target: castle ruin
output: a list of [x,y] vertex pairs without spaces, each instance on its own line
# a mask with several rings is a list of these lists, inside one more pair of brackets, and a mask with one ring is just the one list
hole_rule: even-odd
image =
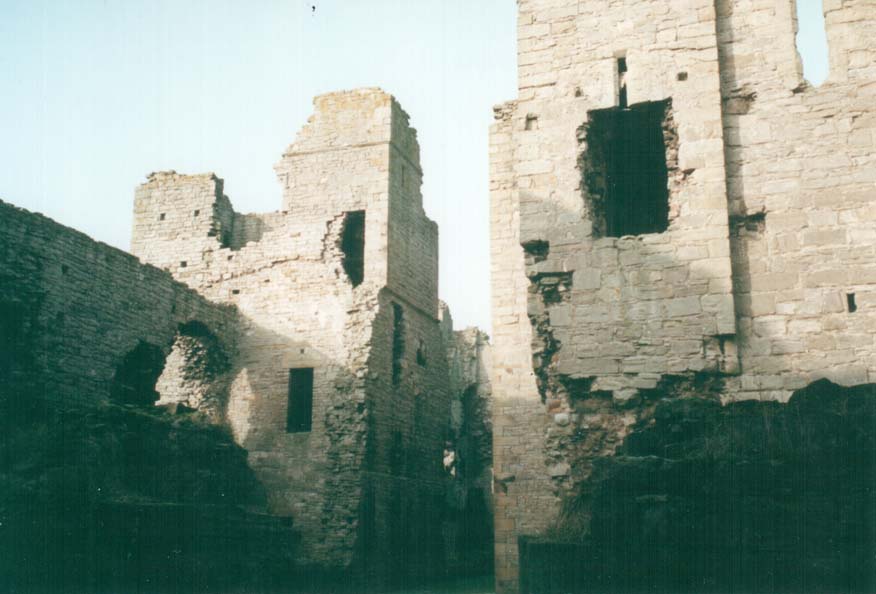
[[588,487],[596,457],[610,455],[653,411],[654,396],[709,395],[724,402],[748,399],[787,401],[791,393],[822,377],[847,386],[876,382],[876,268],[874,264],[876,145],[876,5],[870,0],[825,1],[825,15],[830,54],[830,79],[817,89],[804,81],[795,45],[796,13],[794,1],[703,0],[634,2],[522,0],[518,4],[518,99],[496,108],[491,144],[494,466],[496,485],[496,579],[499,592],[517,592],[519,572],[518,540],[521,536],[545,534],[563,522],[563,504]]
[[793,0],[518,0],[518,99],[496,107],[490,145],[493,344],[478,328],[454,331],[449,309],[438,300],[438,228],[423,212],[419,147],[407,115],[392,96],[376,88],[319,95],[314,113],[274,167],[283,193],[280,211],[258,214],[237,213],[215,174],[152,173],[136,190],[131,254],[0,201],[0,416],[7,439],[0,441],[0,576],[16,587],[78,586],[84,591],[118,591],[131,586],[172,589],[182,583],[221,592],[241,581],[270,591],[306,576],[331,576],[379,587],[480,570],[494,562],[496,592],[761,591],[873,591],[876,509],[871,482],[876,475],[876,126],[876,7],[873,0],[824,0],[831,78],[819,88],[805,82],[795,47],[796,14]]
[[[354,572],[359,578],[381,581],[445,575],[445,563],[462,565],[490,550],[489,481],[489,384],[484,367],[489,348],[480,332],[454,333],[447,308],[438,301],[438,229],[423,211],[418,143],[405,113],[391,96],[376,88],[318,96],[314,114],[275,167],[283,192],[282,210],[262,215],[236,213],[215,174],[152,173],[136,192],[131,256],[34,215],[3,205],[3,320],[11,339],[3,360],[9,398],[45,395],[61,406],[115,402],[197,411],[212,423],[229,428],[266,495],[266,512],[292,519],[296,535],[296,565],[329,574]],[[483,540],[477,544],[455,536],[468,508],[478,510]],[[463,446],[462,424],[479,427],[481,446]],[[444,468],[448,454],[473,469]]]

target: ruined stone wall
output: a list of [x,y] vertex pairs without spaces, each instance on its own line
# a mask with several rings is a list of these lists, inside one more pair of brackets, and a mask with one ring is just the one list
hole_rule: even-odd
[[[236,304],[245,317],[232,374],[227,419],[266,488],[272,512],[292,515],[302,535],[300,562],[325,567],[349,568],[363,551],[355,545],[365,529],[366,549],[384,564],[390,555],[373,542],[389,543],[385,518],[406,526],[419,520],[421,532],[439,524],[441,455],[448,402],[446,361],[437,320],[437,228],[423,213],[416,136],[405,114],[391,96],[375,88],[318,96],[315,112],[275,167],[283,192],[282,212],[244,215],[234,212],[218,177],[155,173],[137,192],[133,246],[139,257],[170,269],[176,277],[212,300]],[[313,411],[311,431],[288,433],[286,425],[290,368],[314,368]],[[364,212],[364,248],[352,258],[344,247],[352,215]],[[404,309],[405,350],[400,361],[393,361],[393,306]],[[409,467],[387,469],[400,439]],[[427,365],[416,364],[418,347],[426,354]],[[213,218],[193,223],[195,210]],[[359,259],[359,273],[350,262]],[[402,497],[397,506],[389,497]]]
[[492,395],[489,375],[491,367],[491,348],[488,336],[477,328],[471,327],[454,332],[452,318],[446,305],[442,304],[441,317],[443,340],[447,353],[451,394],[448,434],[444,450],[444,468],[448,482],[446,501],[448,516],[445,520],[444,531],[446,555],[449,571],[456,575],[481,575],[488,572],[493,563],[492,446]]
[[876,215],[873,204],[876,175],[876,114],[873,109],[876,73],[872,57],[876,47],[876,3],[869,1],[824,2],[831,68],[828,80],[816,89],[804,82],[793,42],[797,27],[793,2],[789,0],[754,8],[748,2],[718,1],[718,26],[734,274],[742,373],[737,398],[763,397],[786,401],[792,391],[823,377],[845,385],[873,382],[876,372],[876,265]]
[[[493,251],[508,254],[516,242],[529,251],[494,262],[494,303],[496,417],[496,473],[507,487],[508,509],[503,511],[502,496],[497,501],[497,576],[501,587],[512,588],[516,577],[516,534],[544,531],[558,510],[558,492],[571,478],[570,462],[550,444],[552,432],[570,433],[568,388],[559,380],[594,378],[588,389],[613,392],[620,398],[634,398],[637,389],[654,387],[662,374],[734,365],[731,348],[728,362],[720,350],[718,336],[734,334],[717,53],[714,8],[706,1],[685,3],[639,2],[633,4],[521,2],[519,24],[519,96],[516,103],[499,110],[493,136]],[[618,104],[618,59],[625,58],[628,104],[671,100],[671,125],[675,145],[669,155],[669,228],[663,233],[621,238],[601,236],[592,215],[597,200],[586,180],[587,128],[594,111]],[[501,351],[514,351],[518,366],[508,369]],[[501,388],[502,374],[516,376],[507,392]],[[503,419],[502,399],[514,399]],[[512,304],[506,304],[510,290],[518,294]],[[532,341],[523,339],[531,322]]]
[[[344,211],[327,202],[322,206],[323,218],[318,224],[285,212],[259,217],[259,240],[235,241],[240,247],[222,245],[219,235],[194,239],[194,247],[180,246],[173,231],[142,236],[144,219],[156,221],[155,212],[174,204],[177,211],[191,212],[193,205],[180,197],[220,196],[213,211],[222,211],[221,181],[213,176],[185,176],[158,173],[139,189],[135,207],[134,250],[141,258],[169,268],[179,278],[213,301],[234,303],[245,315],[232,374],[227,419],[239,443],[250,452],[250,462],[267,489],[272,512],[294,516],[302,529],[301,555],[304,562],[350,564],[355,540],[355,524],[347,524],[346,518],[357,516],[359,471],[364,444],[363,383],[353,375],[354,359],[367,345],[373,285],[365,282],[355,294],[345,275],[336,249]],[[290,369],[314,367],[312,431],[289,434],[286,429]],[[190,253],[186,268],[178,266],[179,253]],[[343,447],[349,455],[340,456],[341,440],[349,435],[353,440]],[[204,179],[215,187],[199,190]],[[326,500],[333,500],[333,509],[324,509]]]
[[[831,80],[816,90],[803,83],[794,43],[796,28],[793,2],[564,2],[529,0],[519,2],[519,97],[497,108],[491,143],[494,360],[497,587],[506,592],[517,588],[517,536],[562,532],[561,502],[589,480],[592,458],[612,453],[633,425],[652,414],[654,397],[698,394],[723,400],[753,397],[787,399],[791,391],[823,376],[848,385],[872,381],[874,348],[869,303],[872,284],[874,120],[872,113],[874,4],[870,1],[825,3],[832,68]],[[610,232],[604,203],[609,192],[600,119],[643,108],[660,102],[667,199],[665,227],[629,235]]]
[[375,577],[386,576],[401,583],[408,577],[438,575],[443,571],[441,522],[443,518],[445,486],[442,458],[450,398],[447,379],[447,362],[437,317],[411,306],[391,291],[383,290],[379,299],[379,310],[374,325],[367,375],[368,441],[364,479],[362,562],[368,573]]
[[234,307],[213,304],[158,268],[140,263],[136,258],[37,214],[0,202],[0,318],[4,337],[0,362],[0,395],[6,398],[33,393],[60,405],[88,405],[108,401],[117,389],[122,369],[136,351],[151,351],[157,359],[153,370],[131,365],[131,372],[149,374],[154,385],[181,325],[196,320],[215,335],[217,350],[231,356],[237,336],[238,316]]
[[[542,448],[542,436],[548,421],[537,392],[530,347],[532,331],[526,312],[528,283],[524,271],[523,251],[519,239],[519,196],[514,168],[513,114],[517,104],[510,103],[497,109],[497,122],[492,126],[490,151],[491,193],[491,274],[493,347],[492,351],[494,515],[495,576],[497,591],[512,591],[517,581],[517,534],[542,532],[556,513],[559,501],[552,491]],[[519,497],[525,497],[526,506],[541,513],[522,513],[523,506],[518,503]]]
[[487,334],[476,327],[469,327],[458,331],[453,329],[453,321],[448,307],[442,303],[441,316],[442,332],[448,361],[449,383],[452,394],[450,410],[450,439],[457,443],[461,443],[465,452],[459,452],[460,457],[472,458],[471,463],[463,463],[472,469],[462,472],[466,480],[490,492],[491,484],[489,477],[492,465],[492,394],[490,376],[492,361],[492,348]]

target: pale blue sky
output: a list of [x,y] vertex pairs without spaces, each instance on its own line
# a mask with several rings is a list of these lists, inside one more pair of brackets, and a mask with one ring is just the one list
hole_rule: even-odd
[[[488,131],[493,105],[516,96],[516,3],[512,0],[193,0],[21,0],[0,0],[0,198],[41,213],[124,250],[129,246],[133,190],[149,172],[166,169],[190,173],[213,171],[226,180],[225,190],[239,212],[268,212],[280,207],[280,191],[272,167],[310,113],[314,94],[363,86],[379,86],[397,96],[418,130],[425,176],[424,191],[427,214],[439,223],[441,238],[441,297],[450,304],[457,327],[473,324],[489,329]],[[801,0],[801,52],[824,53],[820,0]],[[823,79],[826,59],[805,60],[809,80]]]

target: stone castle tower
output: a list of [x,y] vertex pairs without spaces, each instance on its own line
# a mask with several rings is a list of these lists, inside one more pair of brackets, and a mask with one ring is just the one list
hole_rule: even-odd
[[821,377],[846,385],[876,381],[876,210],[872,207],[876,193],[876,7],[871,0],[825,1],[831,72],[826,84],[814,89],[804,81],[795,45],[796,21],[794,0],[593,1],[519,0],[517,100],[497,107],[491,140],[494,449],[497,586],[502,593],[517,591],[519,536],[543,534],[556,523],[564,496],[588,480],[592,457],[611,451],[643,413],[642,400],[652,391],[680,393],[693,384],[723,400],[747,398],[786,400],[791,392]]
[[[239,443],[249,451],[249,462],[267,488],[272,513],[292,516],[302,535],[301,563],[344,568],[356,563],[374,573],[427,574],[439,552],[443,470],[441,464],[450,400],[446,354],[439,325],[437,227],[423,212],[418,144],[407,115],[391,96],[375,88],[318,96],[315,112],[275,167],[283,192],[282,211],[265,214],[235,213],[217,176],[155,173],[136,192],[132,253],[163,269],[213,302],[235,305],[243,320],[227,376],[227,404],[209,407],[223,412]],[[190,393],[191,363],[183,352],[158,380],[163,402]]]

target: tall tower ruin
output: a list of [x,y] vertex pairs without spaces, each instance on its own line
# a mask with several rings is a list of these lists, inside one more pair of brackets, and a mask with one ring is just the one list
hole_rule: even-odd
[[847,386],[876,381],[876,280],[873,200],[876,196],[876,114],[872,106],[876,68],[876,7],[871,0],[825,2],[831,69],[829,81],[815,89],[804,81],[795,45],[796,12],[793,0],[762,3],[732,0],[590,2],[519,0],[517,100],[496,107],[491,146],[494,444],[497,585],[500,592],[518,591],[518,537],[541,535],[556,527],[564,498],[588,482],[593,457],[611,453],[643,413],[648,394],[699,390],[725,401],[748,398],[786,400],[791,392],[823,377]]
[[211,301],[235,305],[242,318],[225,404],[218,407],[266,488],[272,513],[291,516],[302,535],[299,564],[327,569],[353,569],[380,576],[428,575],[441,569],[441,513],[445,480],[441,463],[450,406],[446,352],[439,318],[437,225],[423,213],[418,143],[406,115],[394,98],[376,88],[317,96],[314,113],[275,167],[283,192],[282,210],[265,214],[235,213],[217,176],[155,173],[136,192],[132,252],[146,262],[165,269]]

